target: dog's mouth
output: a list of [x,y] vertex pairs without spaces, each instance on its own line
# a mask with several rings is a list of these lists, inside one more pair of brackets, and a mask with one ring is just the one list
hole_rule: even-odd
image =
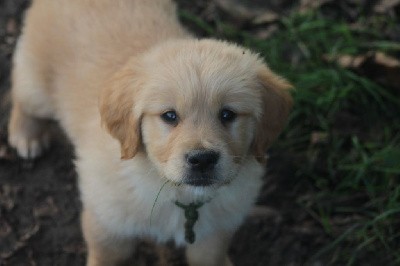
[[206,172],[196,172],[190,171],[185,175],[181,182],[186,185],[197,187],[207,187],[218,184],[222,181],[218,177],[214,171]]
[[213,178],[188,178],[183,181],[184,184],[192,186],[201,187],[206,187],[211,186],[217,183],[217,182],[218,181]]

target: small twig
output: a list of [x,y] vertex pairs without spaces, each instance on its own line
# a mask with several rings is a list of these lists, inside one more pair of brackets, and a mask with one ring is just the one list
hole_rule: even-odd
[[15,255],[19,250],[23,249],[27,245],[27,241],[33,237],[38,232],[40,228],[39,224],[36,224],[33,228],[29,230],[18,239],[18,240],[11,250],[7,252],[0,253],[0,258],[3,259],[8,259]]

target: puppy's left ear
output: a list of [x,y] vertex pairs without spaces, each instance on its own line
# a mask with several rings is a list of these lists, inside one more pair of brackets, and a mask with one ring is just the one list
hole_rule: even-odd
[[101,121],[111,135],[113,137],[119,141],[121,146],[121,159],[129,159],[134,157],[138,151],[141,142],[140,131],[140,117],[134,114],[133,110],[134,100],[137,95],[138,86],[140,86],[135,78],[136,77],[135,72],[131,66],[127,65],[117,72],[107,84],[100,95],[99,108],[100,109]]
[[258,73],[258,78],[262,86],[262,96],[263,112],[258,122],[256,133],[253,145],[254,152],[256,159],[260,162],[264,162],[265,153],[267,149],[273,142],[284,128],[293,103],[291,95],[289,91],[294,87],[284,79],[273,73],[267,66],[263,66]]

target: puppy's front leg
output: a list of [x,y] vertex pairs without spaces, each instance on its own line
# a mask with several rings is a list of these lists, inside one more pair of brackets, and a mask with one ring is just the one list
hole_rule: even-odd
[[86,266],[106,266],[129,265],[129,258],[132,256],[134,248],[134,240],[127,238],[123,238],[113,235],[97,223],[93,215],[88,211],[83,211],[82,216],[82,228],[87,246],[88,252]]
[[217,232],[200,241],[196,240],[193,244],[188,244],[186,251],[186,255],[188,262],[190,266],[229,266],[233,265],[228,257],[227,252],[231,239],[232,233],[228,232]]

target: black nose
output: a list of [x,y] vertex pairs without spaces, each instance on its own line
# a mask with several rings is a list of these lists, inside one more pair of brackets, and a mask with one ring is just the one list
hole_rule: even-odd
[[211,170],[217,163],[220,156],[219,153],[211,150],[194,150],[185,155],[187,156],[186,157],[187,163],[192,170],[204,172],[204,171]]

